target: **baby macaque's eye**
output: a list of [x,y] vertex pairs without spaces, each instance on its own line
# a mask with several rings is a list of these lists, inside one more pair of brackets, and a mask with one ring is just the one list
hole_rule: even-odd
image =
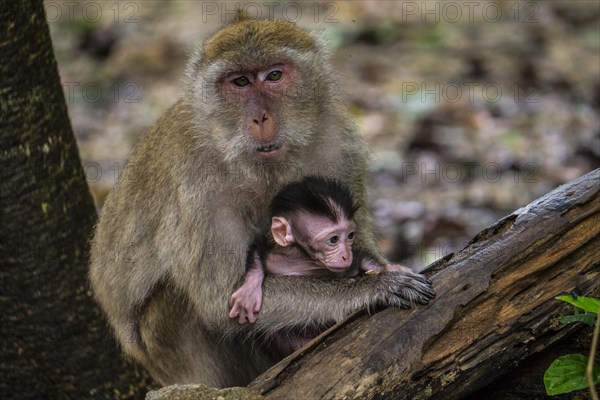
[[333,236],[328,239],[327,243],[333,245],[333,244],[337,244],[339,240],[339,238],[336,234],[336,236]]
[[350,240],[353,240],[355,236],[355,233],[354,232],[350,232],[347,237],[349,241]]

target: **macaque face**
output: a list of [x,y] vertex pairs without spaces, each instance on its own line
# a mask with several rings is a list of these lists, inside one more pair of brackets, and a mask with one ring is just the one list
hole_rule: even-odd
[[282,134],[282,120],[279,115],[283,107],[275,106],[283,100],[286,87],[293,83],[295,76],[295,69],[291,63],[282,62],[253,70],[237,71],[226,74],[221,81],[222,88],[226,98],[235,106],[237,112],[241,113],[240,118],[242,122],[241,127],[244,132],[246,151],[265,161],[274,161],[282,159],[287,151],[286,139]]
[[356,226],[353,221],[344,217],[339,219],[337,223],[326,217],[313,215],[307,213],[303,213],[296,218],[292,223],[293,229],[297,232],[296,237],[297,244],[303,248],[309,255],[314,260],[322,263],[324,267],[333,272],[342,272],[351,266],[353,257],[352,254],[352,244],[354,239]]

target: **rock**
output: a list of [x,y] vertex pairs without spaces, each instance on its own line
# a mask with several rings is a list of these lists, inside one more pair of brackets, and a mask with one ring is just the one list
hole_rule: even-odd
[[190,384],[188,385],[176,385],[168,386],[156,391],[149,392],[146,396],[146,400],[264,400],[265,398],[254,391],[243,387],[236,387],[221,389],[214,388],[199,384]]

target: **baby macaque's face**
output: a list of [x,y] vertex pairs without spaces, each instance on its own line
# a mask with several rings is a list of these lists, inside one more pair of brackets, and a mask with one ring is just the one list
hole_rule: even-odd
[[323,264],[324,267],[333,272],[343,272],[352,265],[352,245],[355,235],[356,226],[354,222],[345,218],[340,218],[337,223],[324,216],[320,216],[307,213],[300,213],[292,223],[292,228],[296,233],[296,243],[305,250],[312,259]]

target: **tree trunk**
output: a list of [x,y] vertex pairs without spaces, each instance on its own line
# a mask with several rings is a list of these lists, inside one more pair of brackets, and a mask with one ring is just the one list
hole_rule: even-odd
[[138,369],[122,361],[117,347],[106,331],[106,324],[90,296],[87,280],[88,240],[97,215],[87,187],[70,124],[41,0],[33,1],[4,1],[0,10],[0,164],[0,282],[1,331],[0,399],[70,398],[75,399],[141,397],[146,390],[147,376]]
[[557,325],[555,316],[570,313],[572,307],[553,298],[577,288],[582,295],[600,295],[600,170],[596,170],[561,187],[511,214],[479,234],[460,252],[446,257],[427,269],[437,293],[436,301],[425,307],[419,306],[410,310],[386,309],[370,317],[358,313],[332,328],[303,349],[287,358],[256,379],[250,386],[269,399],[368,399],[379,398],[402,399],[455,399],[464,397],[506,373],[520,360],[543,349],[571,333],[577,325]]

